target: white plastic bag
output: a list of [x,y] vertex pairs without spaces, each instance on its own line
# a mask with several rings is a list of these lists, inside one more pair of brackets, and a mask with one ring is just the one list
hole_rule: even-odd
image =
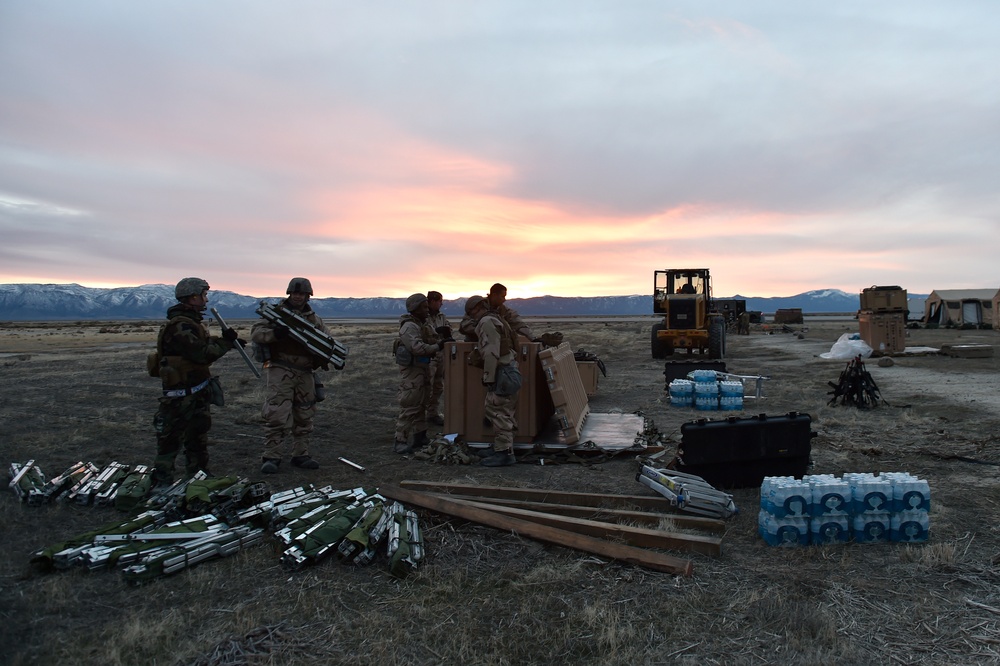
[[862,340],[857,338],[857,334],[845,333],[834,343],[829,352],[818,355],[825,359],[848,360],[852,359],[860,355],[864,359],[868,359],[874,350],[866,343]]

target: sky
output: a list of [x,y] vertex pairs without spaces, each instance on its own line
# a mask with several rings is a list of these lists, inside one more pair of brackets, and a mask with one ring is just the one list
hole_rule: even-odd
[[425,0],[364,2],[333,0],[0,0],[0,283],[74,283],[96,287],[171,284],[186,276],[202,276],[215,288],[261,297],[282,294],[291,276],[309,277],[317,297],[397,297],[436,288],[449,299],[485,292],[494,281],[506,284],[509,298],[650,294],[655,268],[710,267],[716,295],[785,296],[828,287],[854,293],[872,285],[899,285],[916,294],[944,288],[1000,288],[1000,3],[990,0],[846,2],[655,0]]

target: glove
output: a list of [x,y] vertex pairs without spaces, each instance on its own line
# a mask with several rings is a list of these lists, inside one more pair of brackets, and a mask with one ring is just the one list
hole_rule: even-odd
[[454,341],[450,339],[442,339],[437,342],[438,351],[443,350],[447,343],[452,342]]
[[549,347],[557,347],[563,342],[563,334],[560,332],[555,332],[553,333],[545,333],[541,335],[538,341]]
[[453,340],[453,329],[449,326],[440,326],[435,329],[436,333],[444,339]]
[[234,344],[237,339],[238,341],[238,335],[237,331],[231,328],[227,328],[222,331],[222,338]]
[[234,347],[236,343],[237,344],[242,348],[246,348],[247,342],[241,338],[237,338],[234,342]]
[[290,335],[290,329],[286,326],[282,324],[276,324],[273,329],[275,338],[278,340],[282,340],[286,338]]

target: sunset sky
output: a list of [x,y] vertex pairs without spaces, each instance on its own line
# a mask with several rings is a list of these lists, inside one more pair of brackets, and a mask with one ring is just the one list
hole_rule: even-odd
[[167,283],[195,274],[218,288],[256,296],[280,295],[291,276],[311,277],[317,297],[400,296],[436,288],[449,299],[483,292],[497,280],[508,285],[510,297],[649,294],[654,268],[709,267],[717,295],[783,296],[826,287],[853,292],[874,284],[898,284],[916,294],[941,288],[1000,288],[1000,3],[990,0],[848,2],[505,0],[351,2],[336,0],[1,0],[0,22],[0,283],[76,283],[95,287]]

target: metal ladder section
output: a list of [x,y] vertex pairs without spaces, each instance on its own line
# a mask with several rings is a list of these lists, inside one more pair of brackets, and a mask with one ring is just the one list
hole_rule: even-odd
[[304,317],[287,309],[264,302],[261,302],[256,311],[262,318],[273,324],[280,324],[285,326],[289,329],[291,337],[303,345],[312,353],[330,364],[336,369],[343,369],[348,352],[347,347],[337,341],[330,335],[319,329]]
[[716,489],[699,476],[668,469],[659,469],[643,464],[636,477],[637,481],[661,494],[680,510],[685,512],[709,517],[725,519],[739,512],[731,495]]

